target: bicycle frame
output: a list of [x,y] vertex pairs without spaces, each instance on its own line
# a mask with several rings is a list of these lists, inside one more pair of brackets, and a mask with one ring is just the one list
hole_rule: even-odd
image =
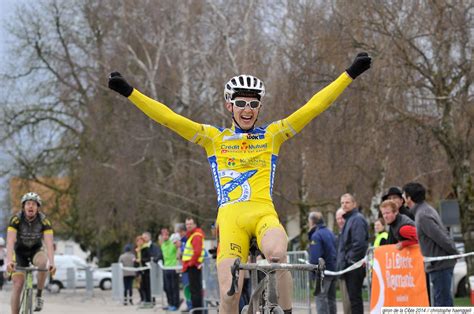
[[257,271],[262,271],[265,275],[264,279],[257,285],[252,287],[253,290],[249,305],[242,310],[242,314],[247,313],[257,313],[257,311],[262,314],[279,313],[283,313],[283,311],[277,303],[278,297],[277,286],[276,271],[281,270],[288,270],[311,271],[319,274],[321,282],[321,284],[324,277],[325,264],[324,260],[320,257],[318,265],[305,264],[272,263],[265,265],[260,265],[256,263],[241,264],[239,259],[236,260],[231,268],[232,278],[232,284],[227,294],[230,296],[234,295],[238,288],[239,270],[247,270],[251,272],[251,277],[256,278]]
[[24,283],[20,300],[20,314],[33,314],[33,293],[34,295],[33,286],[33,271],[49,271],[46,269],[40,269],[36,266],[22,267],[17,266],[16,269],[17,271],[21,271],[25,273]]

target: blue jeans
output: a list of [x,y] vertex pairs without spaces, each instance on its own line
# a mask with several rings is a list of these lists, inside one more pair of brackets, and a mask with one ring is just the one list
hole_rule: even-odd
[[454,266],[449,268],[437,271],[433,271],[429,273],[430,281],[432,285],[432,292],[434,303],[432,306],[439,307],[453,307],[452,284]]
[[325,276],[323,280],[323,287],[324,292],[319,293],[315,298],[317,311],[318,314],[337,314],[336,299],[336,281],[335,277],[331,276]]

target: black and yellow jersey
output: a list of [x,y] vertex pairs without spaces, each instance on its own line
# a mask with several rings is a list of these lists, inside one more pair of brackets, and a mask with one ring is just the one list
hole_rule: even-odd
[[237,202],[254,201],[268,204],[272,204],[272,190],[279,151],[282,143],[292,137],[330,105],[352,81],[349,75],[344,72],[337,79],[315,95],[303,106],[285,119],[279,120],[262,127],[256,127],[249,131],[245,131],[235,126],[228,128],[222,128],[195,122],[174,112],[165,105],[146,96],[134,89],[129,98],[134,104],[152,119],[174,131],[186,139],[201,146],[206,150],[220,207]]
[[35,219],[28,221],[25,217],[23,211],[21,211],[15,215],[11,217],[8,228],[8,231],[14,231],[17,235],[17,239],[15,245],[15,251],[24,253],[33,251],[37,250],[42,247],[43,235],[49,233],[53,233],[52,225],[48,218],[41,212],[38,212]]

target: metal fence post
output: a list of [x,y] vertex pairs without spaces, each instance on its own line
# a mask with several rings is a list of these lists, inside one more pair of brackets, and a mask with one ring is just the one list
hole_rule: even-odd
[[[154,297],[162,296],[163,294],[163,275],[161,267],[156,263],[154,262],[150,262],[150,287],[151,295]],[[163,301],[163,297],[162,300],[162,304],[164,304]]]
[[[306,271],[292,271],[293,285],[293,308],[296,309],[296,308],[306,310],[308,314],[311,314],[311,302],[310,273]],[[288,255],[288,262],[292,264],[301,264],[300,259],[305,261],[309,260],[309,255],[307,251],[291,251],[287,253]]]
[[111,265],[112,275],[112,298],[113,300],[123,302],[124,300],[124,290],[123,277],[123,273],[122,268],[120,263],[114,263]]
[[67,268],[66,273],[67,277],[65,278],[67,279],[66,282],[67,289],[73,289],[75,293],[76,285],[76,272],[74,268]]
[[92,298],[93,296],[94,285],[93,280],[93,271],[91,267],[89,266],[87,266],[85,270],[86,278],[86,293],[87,297]]

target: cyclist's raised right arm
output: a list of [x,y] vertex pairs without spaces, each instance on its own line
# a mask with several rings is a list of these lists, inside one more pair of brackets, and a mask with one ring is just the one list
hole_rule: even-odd
[[146,96],[135,89],[117,72],[110,73],[108,86],[113,90],[128,98],[131,101],[148,116],[157,122],[167,127],[186,139],[193,142],[199,131],[203,131],[204,127],[200,124],[182,116],[174,112],[167,106],[157,101]]
[[195,122],[174,112],[167,106],[157,101],[152,99],[141,93],[138,90],[134,89],[132,93],[128,98],[142,111],[148,116],[157,122],[167,127],[189,141],[191,141],[202,128],[201,124]]

